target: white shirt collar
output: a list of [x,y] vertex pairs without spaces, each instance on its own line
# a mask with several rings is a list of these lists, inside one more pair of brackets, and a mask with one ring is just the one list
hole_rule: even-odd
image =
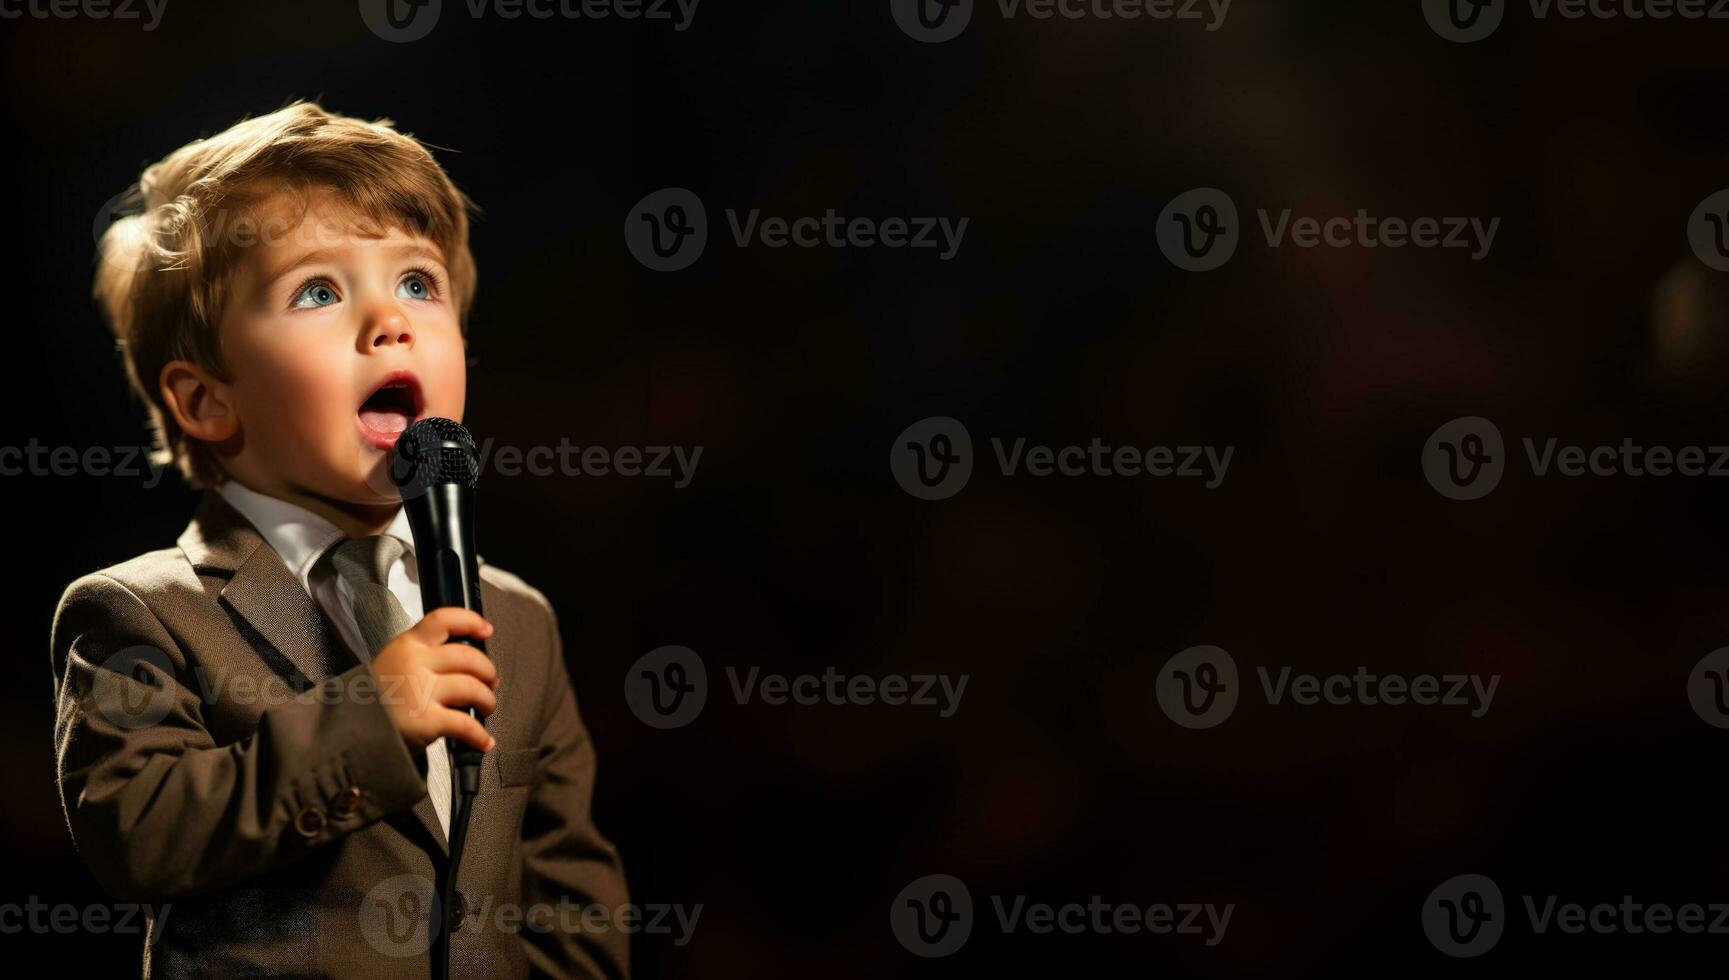
[[[332,545],[346,538],[345,533],[326,519],[298,505],[253,490],[229,478],[219,488],[220,495],[249,521],[278,554],[303,587],[307,588],[311,568],[321,554]],[[407,556],[414,553],[413,539],[405,508],[399,507],[391,524],[383,533],[399,539],[405,546]]]

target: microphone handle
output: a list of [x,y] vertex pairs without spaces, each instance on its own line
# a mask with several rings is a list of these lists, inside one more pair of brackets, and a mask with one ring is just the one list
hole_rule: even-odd
[[[463,607],[483,614],[477,558],[474,545],[472,489],[457,483],[434,484],[404,501],[414,539],[424,612],[448,606]],[[482,752],[463,741],[451,738],[447,743],[453,763],[478,765]],[[484,642],[469,636],[452,636],[449,641],[487,652]],[[469,715],[484,724],[484,718],[472,707],[467,708]]]

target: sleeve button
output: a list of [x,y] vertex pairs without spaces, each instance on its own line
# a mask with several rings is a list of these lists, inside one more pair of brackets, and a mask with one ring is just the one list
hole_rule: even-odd
[[336,796],[331,802],[331,814],[340,819],[351,817],[357,812],[361,798],[361,789],[351,786]]
[[296,831],[307,838],[315,837],[326,825],[326,819],[324,810],[316,805],[304,808],[297,816],[294,823]]

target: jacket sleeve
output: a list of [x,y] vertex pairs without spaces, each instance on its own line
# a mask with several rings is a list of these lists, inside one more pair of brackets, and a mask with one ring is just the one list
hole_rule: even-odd
[[[278,869],[314,848],[413,804],[427,792],[424,779],[361,665],[296,696],[288,687],[229,687],[224,697],[255,696],[272,700],[253,735],[219,747],[204,724],[203,693],[236,679],[216,676],[197,662],[196,651],[183,648],[137,595],[115,578],[96,572],[69,586],[54,619],[50,644],[54,682],[56,777],[66,819],[81,856],[101,885],[122,901],[158,902],[213,890]],[[353,813],[339,817],[330,804],[359,788]]]
[[606,911],[605,925],[597,929],[585,915],[555,916],[550,930],[523,927],[517,934],[526,947],[532,976],[628,978],[629,935],[621,918],[629,896],[619,854],[594,825],[590,810],[596,770],[596,754],[580,715],[565,663],[556,618],[541,596],[547,616],[551,652],[536,774],[525,810],[522,827],[523,907],[530,909],[543,904],[557,909],[561,900],[585,910],[595,905]]

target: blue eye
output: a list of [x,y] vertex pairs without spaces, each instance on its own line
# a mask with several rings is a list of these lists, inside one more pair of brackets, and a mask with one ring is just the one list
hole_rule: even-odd
[[396,295],[401,298],[425,300],[431,298],[433,291],[432,287],[423,274],[413,273],[408,276],[399,284]]
[[318,308],[334,304],[338,298],[335,292],[328,283],[316,280],[307,283],[298,291],[290,305],[295,308]]

